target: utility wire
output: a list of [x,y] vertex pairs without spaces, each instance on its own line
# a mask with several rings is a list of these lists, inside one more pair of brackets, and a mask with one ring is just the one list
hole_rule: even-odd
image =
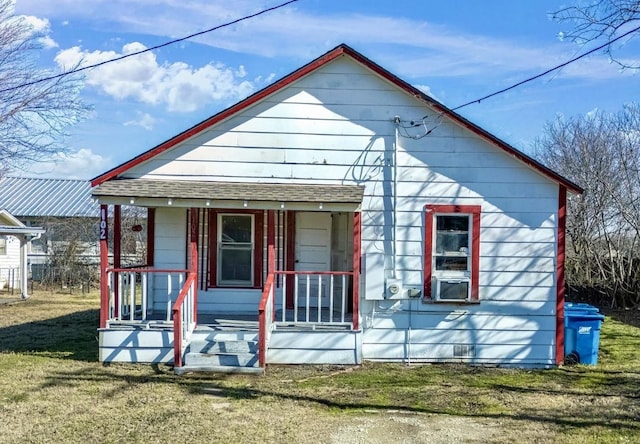
[[561,64],[547,70],[539,74],[524,80],[505,88],[480,98],[463,104],[451,109],[451,111],[455,111],[464,107],[474,104],[503,93],[544,76],[552,72],[562,68],[593,53],[602,49],[631,34],[640,30],[640,26],[639,26],[597,47],[579,56],[573,58]]
[[121,60],[158,49],[200,36],[241,22],[273,11],[282,8],[300,0],[290,0],[278,5],[265,9],[253,14],[245,16],[223,24],[173,40],[148,48],[94,64],[76,68],[65,72],[7,88],[0,90],[0,94],[21,88],[52,80],[83,71],[98,67]]

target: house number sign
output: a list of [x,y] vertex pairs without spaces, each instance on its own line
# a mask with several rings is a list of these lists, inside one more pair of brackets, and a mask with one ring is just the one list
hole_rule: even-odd
[[101,207],[100,216],[100,235],[99,239],[102,240],[107,240],[107,211],[105,207],[103,207],[105,206]]

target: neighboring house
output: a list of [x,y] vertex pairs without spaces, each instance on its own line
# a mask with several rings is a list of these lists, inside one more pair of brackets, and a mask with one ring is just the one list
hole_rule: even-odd
[[22,223],[4,209],[0,209],[0,290],[7,288],[14,290],[19,289],[23,299],[28,298],[28,289],[27,282],[28,272],[27,255],[29,251],[31,241],[38,238],[45,231],[41,228],[37,227],[28,227]]
[[97,226],[99,214],[99,204],[92,199],[90,182],[84,180],[44,178],[6,177],[0,179],[0,207],[6,209],[27,226],[43,226],[47,232],[34,243],[29,258],[31,263],[40,264],[48,262],[52,253],[63,251],[72,241],[78,245],[78,253],[89,261],[97,262],[98,253]]
[[[133,159],[93,179],[93,194],[101,203],[102,288],[100,354],[101,361],[172,362],[178,372],[202,370],[251,371],[270,363],[359,363],[364,360],[418,362],[448,362],[535,367],[555,366],[563,361],[564,242],[567,192],[579,193],[581,188],[455,113],[344,44],[339,46],[279,81]],[[129,204],[150,208],[148,266],[138,269],[108,268],[106,256],[109,236],[119,239],[118,217],[111,226],[107,213]]]

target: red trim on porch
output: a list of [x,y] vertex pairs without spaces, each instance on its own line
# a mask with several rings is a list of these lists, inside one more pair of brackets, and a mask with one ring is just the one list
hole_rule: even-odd
[[[195,208],[190,208],[190,255],[189,268],[190,272],[194,274],[196,279],[198,274],[198,229],[199,209]],[[197,323],[197,300],[198,286],[194,285],[194,322]]]
[[156,208],[147,208],[147,241],[146,264],[148,266],[154,266],[155,244],[155,222]]
[[209,210],[208,215],[209,219],[208,230],[209,249],[208,250],[208,271],[209,279],[206,284],[208,288],[215,287],[217,281],[217,264],[216,259],[218,246],[217,237],[217,213],[213,210]]
[[[210,278],[208,285],[209,288],[263,288],[264,248],[264,210],[232,209],[209,209],[209,255],[208,266]],[[254,215],[254,274],[253,286],[249,287],[223,286],[217,285],[217,270],[218,230],[217,223],[219,214],[250,214]]]
[[107,273],[108,263],[108,205],[102,204],[100,208],[99,247],[100,255],[100,321],[100,328],[106,328],[108,317],[109,301]]
[[477,205],[450,205],[426,204],[425,209],[424,259],[424,269],[423,298],[427,300],[432,300],[433,254],[433,230],[434,214],[451,214],[460,213],[472,215],[471,251],[471,300],[475,301],[479,300],[479,274],[480,242],[480,226],[481,206]]
[[558,213],[557,251],[556,288],[556,364],[558,365],[564,362],[564,313],[565,291],[565,258],[566,238],[567,190],[564,186],[559,186]]
[[345,44],[341,44],[323,55],[238,103],[203,121],[189,129],[134,158],[102,174],[91,181],[91,186],[95,187],[126,172],[130,169],[177,145],[251,106],[343,55],[350,57],[412,96],[432,107],[437,112],[448,117],[522,162],[575,193],[581,193],[582,189],[565,178],[481,128],[472,123],[382,67]]
[[267,213],[267,258],[267,271],[268,275],[272,274],[276,269],[275,242],[275,215],[273,210],[268,210]]
[[254,212],[249,211],[247,212],[255,214],[254,229],[254,246],[255,250],[254,255],[254,277],[253,288],[263,288],[264,254],[264,211]]
[[[122,223],[122,214],[120,205],[114,205],[113,243],[113,260],[114,268],[121,268]],[[114,316],[119,317],[119,312],[119,283],[116,279],[113,283],[114,295]]]
[[354,331],[359,329],[359,283],[361,271],[361,232],[362,228],[361,217],[361,212],[355,212],[353,220],[353,280],[352,289],[353,305],[352,318]]
[[[286,258],[285,271],[295,271],[295,229],[296,211],[287,211],[287,224],[286,231],[287,229],[286,240]],[[286,278],[286,309],[293,309],[294,305],[294,280],[293,276],[289,275]]]

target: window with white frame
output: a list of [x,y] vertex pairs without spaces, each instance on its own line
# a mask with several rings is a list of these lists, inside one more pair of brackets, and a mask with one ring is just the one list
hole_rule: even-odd
[[480,206],[470,205],[426,205],[425,230],[424,294],[426,300],[445,300],[478,301],[480,214],[481,210]]
[[0,236],[0,255],[7,255],[7,236],[3,236]]
[[255,218],[253,214],[218,214],[217,253],[217,286],[231,286],[248,287],[253,285],[254,281]]

